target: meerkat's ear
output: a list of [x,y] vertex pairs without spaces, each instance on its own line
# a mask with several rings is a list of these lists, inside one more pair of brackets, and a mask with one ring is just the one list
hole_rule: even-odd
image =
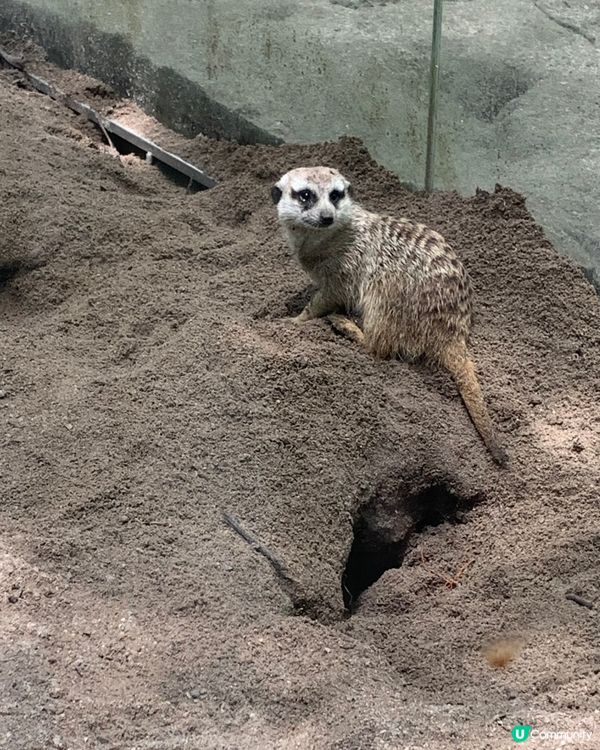
[[352,198],[354,197],[354,191],[353,187],[351,183],[347,183],[346,188],[346,192],[349,197]]
[[271,189],[271,196],[274,204],[278,204],[282,196],[282,190],[276,185],[274,185]]

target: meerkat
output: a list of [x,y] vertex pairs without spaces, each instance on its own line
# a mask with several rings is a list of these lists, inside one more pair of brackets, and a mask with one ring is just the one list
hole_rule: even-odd
[[[316,318],[327,317],[335,328],[381,359],[397,356],[410,360],[420,358],[446,369],[452,376],[472,421],[495,462],[503,467],[507,462],[507,455],[499,443],[478,380],[474,363],[468,351],[468,341],[472,320],[472,287],[466,270],[450,246],[440,234],[424,225],[404,218],[393,218],[368,211],[355,201],[350,183],[339,171],[327,167],[309,167],[290,170],[272,187],[271,194],[288,244],[317,288],[309,303],[293,321],[301,324]],[[349,315],[362,320],[362,329]]]

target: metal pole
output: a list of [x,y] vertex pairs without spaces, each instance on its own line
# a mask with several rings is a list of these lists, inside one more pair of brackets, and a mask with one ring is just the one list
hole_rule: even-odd
[[435,140],[435,130],[437,114],[437,101],[439,77],[442,24],[442,10],[443,0],[434,0],[430,77],[428,124],[425,181],[425,190],[430,193],[433,189],[434,176]]

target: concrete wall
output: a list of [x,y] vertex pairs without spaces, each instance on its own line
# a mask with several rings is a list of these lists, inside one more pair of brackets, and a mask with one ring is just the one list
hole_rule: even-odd
[[[93,74],[138,101],[167,124],[187,134],[203,133],[251,142],[314,141],[350,134],[362,137],[375,157],[415,187],[423,184],[432,0],[135,0],[1,0],[0,28],[30,33],[47,48],[53,61]],[[598,185],[600,100],[595,94],[600,65],[596,39],[600,21],[583,0],[504,0],[445,0],[441,110],[437,148],[436,186],[471,194],[477,186],[489,189],[498,181],[525,193],[532,211],[558,246],[588,270],[588,275],[600,282],[600,189]]]

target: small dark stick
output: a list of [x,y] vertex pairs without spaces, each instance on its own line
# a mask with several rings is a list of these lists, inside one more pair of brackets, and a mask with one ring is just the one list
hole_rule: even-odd
[[226,524],[257,552],[268,560],[276,574],[285,592],[290,598],[294,607],[299,610],[305,610],[307,606],[307,598],[300,585],[290,574],[286,565],[270,550],[248,531],[242,527],[240,523],[235,517],[225,511],[222,516]]
[[588,600],[574,593],[567,593],[565,598],[576,603],[579,605],[589,609],[594,609],[594,604]]
[[116,149],[112,140],[100,117],[98,121],[98,126],[99,126],[109,146],[113,153],[120,157],[118,150]]

